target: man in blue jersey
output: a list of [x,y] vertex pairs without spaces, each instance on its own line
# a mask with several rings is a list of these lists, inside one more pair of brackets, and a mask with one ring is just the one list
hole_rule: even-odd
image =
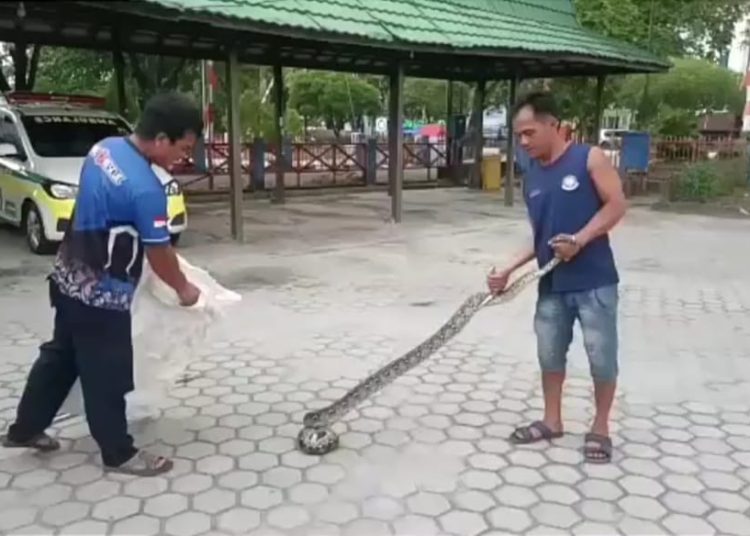
[[524,196],[533,232],[533,241],[503,270],[489,274],[488,284],[492,293],[502,292],[514,271],[536,257],[540,267],[555,256],[565,261],[541,280],[534,321],[545,406],[543,419],[516,429],[509,439],[516,443],[527,443],[563,436],[561,399],[569,345],[572,340],[574,322],[579,320],[594,386],[596,411],[591,428],[584,441],[584,454],[587,461],[603,464],[611,460],[612,445],[609,433],[609,415],[615,394],[618,371],[618,348],[617,315],[619,278],[607,233],[623,218],[626,204],[618,174],[600,148],[568,142],[560,132],[560,117],[553,99],[548,93],[531,93],[520,101],[514,108],[514,130],[521,146],[532,158],[524,180]]
[[45,451],[58,450],[59,442],[45,433],[76,379],[80,377],[89,428],[100,449],[104,466],[107,470],[150,477],[167,471],[173,466],[170,460],[137,449],[127,429],[125,395],[133,389],[133,356],[130,307],[142,270],[144,254],[155,273],[174,289],[184,307],[195,304],[199,297],[199,290],[185,278],[171,244],[167,224],[167,199],[164,187],[152,169],[152,163],[167,168],[190,151],[203,129],[201,112],[189,98],[178,94],[162,94],[154,97],[146,104],[133,136],[103,139],[92,148],[83,165],[72,222],[59,249],[49,281],[51,305],[56,309],[53,339],[40,347],[40,355],[32,367],[18,408],[16,420],[2,441],[4,447],[25,447]]

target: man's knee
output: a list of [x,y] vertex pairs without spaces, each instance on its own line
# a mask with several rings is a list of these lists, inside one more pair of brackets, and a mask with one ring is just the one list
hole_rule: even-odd
[[579,303],[580,318],[586,352],[589,360],[591,374],[595,382],[615,382],[619,374],[618,355],[617,309],[618,301],[617,287],[604,287],[590,291],[585,299]]
[[566,368],[567,353],[572,337],[572,324],[568,310],[561,297],[554,296],[540,296],[537,306],[534,322],[534,327],[537,338],[537,354],[540,367],[543,372],[564,372]]

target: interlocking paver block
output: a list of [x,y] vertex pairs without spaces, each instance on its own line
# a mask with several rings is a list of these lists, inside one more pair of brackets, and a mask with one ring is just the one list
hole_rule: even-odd
[[46,524],[54,526],[61,527],[82,519],[88,516],[90,512],[91,505],[79,502],[68,501],[50,507],[44,510],[42,517],[42,521]]
[[108,499],[95,505],[92,512],[92,517],[98,519],[108,521],[113,521],[123,519],[135,514],[139,511],[141,505],[139,500],[131,497],[120,496]]
[[158,517],[170,517],[187,509],[188,503],[186,496],[174,493],[168,493],[151,498],[145,501],[143,510],[146,514]]
[[560,484],[545,484],[535,489],[544,501],[568,505],[571,505],[579,501],[581,498],[574,488]]
[[471,511],[482,512],[496,506],[496,502],[491,495],[485,492],[472,490],[456,493],[455,500],[456,505],[463,509]]
[[360,516],[357,508],[354,504],[347,502],[333,500],[327,501],[316,509],[316,514],[319,519],[326,522],[342,524],[355,520]]
[[231,534],[244,534],[260,525],[261,520],[260,511],[244,508],[234,508],[219,515],[218,520],[218,525],[219,529],[226,531]]
[[450,506],[448,500],[441,495],[434,493],[421,492],[408,498],[407,503],[409,510],[416,514],[421,514],[429,516],[437,516],[449,510]]
[[505,530],[513,532],[522,532],[531,526],[533,522],[529,514],[524,510],[517,508],[501,506],[489,512],[488,517],[493,528]]
[[[55,483],[38,490],[34,491],[28,499],[29,504],[39,507],[45,507],[60,503],[69,499],[73,496],[73,487],[67,485]],[[78,497],[79,500],[85,500],[85,499]]]
[[197,512],[184,512],[168,519],[165,524],[166,533],[175,536],[194,536],[210,529],[211,525],[211,518],[205,514]]
[[[156,477],[152,477],[150,478],[141,478],[125,483],[122,490],[122,493],[129,496],[140,498],[148,498],[165,492],[168,488],[169,482],[166,478]],[[115,490],[119,489],[119,484],[111,490],[117,493]]]
[[707,520],[722,534],[726,534],[735,536],[742,536],[750,534],[750,517],[743,513],[720,511],[717,510],[708,515]]
[[502,483],[502,479],[495,473],[490,471],[468,470],[461,475],[461,480],[464,485],[468,487],[483,490],[492,490]]
[[160,530],[160,522],[156,518],[144,515],[137,515],[115,523],[113,527],[114,534],[121,534],[125,535],[130,534],[136,535],[150,536],[159,534]]
[[0,520],[0,530],[7,531],[11,531],[32,522],[36,516],[36,510],[33,508],[13,507],[9,508],[4,506]]
[[202,474],[187,474],[172,480],[171,487],[174,492],[191,494],[200,492],[210,488],[213,484],[213,480],[210,476]]
[[659,482],[653,479],[646,477],[631,475],[629,475],[619,480],[619,484],[630,494],[647,496],[648,497],[657,497],[663,493],[665,489]]
[[283,496],[281,490],[263,485],[259,485],[244,491],[241,496],[241,501],[243,505],[261,510],[270,508],[281,503],[283,499]]
[[224,488],[235,490],[243,490],[251,488],[258,483],[259,478],[257,473],[252,471],[231,471],[220,476],[218,480],[218,485]]
[[378,496],[365,499],[362,505],[362,510],[363,516],[386,521],[395,519],[403,513],[403,507],[398,500],[387,497]]
[[741,512],[747,512],[750,508],[750,502],[737,493],[731,492],[710,490],[712,491],[706,491],[702,496],[706,501],[714,507],[720,509]]
[[700,496],[672,491],[665,494],[660,500],[670,511],[678,513],[700,516],[706,513],[711,508]]
[[701,535],[712,535],[716,533],[716,529],[706,522],[703,518],[684,514],[670,514],[661,522],[672,534],[682,535],[692,534]]
[[237,497],[235,493],[231,491],[213,488],[197,495],[193,498],[193,505],[194,509],[211,514],[215,514],[219,512],[234,507],[237,501]]
[[657,520],[662,517],[667,513],[666,509],[657,501],[648,497],[642,497],[633,495],[625,497],[619,501],[620,507],[628,514],[633,517],[640,519],[653,520]]
[[269,524],[284,530],[289,530],[307,524],[310,519],[310,515],[306,509],[298,506],[289,505],[287,506],[279,506],[271,510],[266,517]]
[[703,471],[698,477],[704,482],[708,488],[720,490],[737,492],[745,486],[745,483],[739,478],[730,473],[719,472],[715,471]]
[[439,520],[440,525],[449,533],[458,534],[464,534],[468,536],[473,536],[481,533],[487,529],[487,523],[481,515],[475,512],[462,511],[458,510],[454,510],[441,516]]

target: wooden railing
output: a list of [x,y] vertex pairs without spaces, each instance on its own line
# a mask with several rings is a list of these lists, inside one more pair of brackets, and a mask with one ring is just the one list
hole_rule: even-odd
[[[388,145],[373,141],[364,143],[293,143],[284,145],[281,159],[277,147],[263,142],[241,144],[241,171],[244,187],[257,190],[269,188],[269,184],[274,182],[279,164],[283,166],[285,186],[292,188],[305,188],[327,186],[345,186],[387,183],[388,155]],[[213,143],[206,146],[206,166],[196,165],[193,158],[185,159],[173,167],[171,171],[187,190],[221,190],[229,187],[229,147],[227,143]],[[423,143],[404,143],[404,169],[410,182],[428,182],[434,179],[436,169],[446,164],[446,153],[445,144]]]

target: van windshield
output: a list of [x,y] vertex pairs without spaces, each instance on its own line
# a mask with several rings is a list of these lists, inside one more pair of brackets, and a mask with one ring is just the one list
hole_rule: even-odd
[[116,117],[110,117],[79,115],[35,115],[23,115],[22,121],[34,151],[40,157],[54,158],[75,157],[85,157],[93,146],[98,142],[108,137],[128,135],[131,131],[127,124],[122,120]]

